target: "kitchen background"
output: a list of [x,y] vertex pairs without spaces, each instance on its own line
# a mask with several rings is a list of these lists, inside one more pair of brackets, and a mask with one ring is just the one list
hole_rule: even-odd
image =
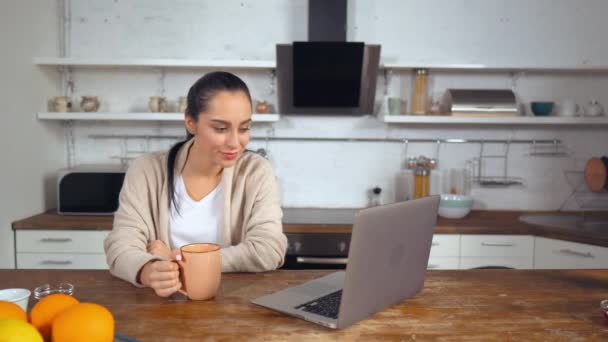
[[[179,122],[76,121],[69,123],[36,120],[36,113],[47,111],[47,100],[69,88],[76,107],[82,95],[97,95],[101,101],[100,112],[147,112],[149,95],[164,95],[172,102],[185,95],[190,85],[210,68],[107,67],[75,66],[70,69],[72,89],[66,82],[64,68],[35,65],[34,58],[63,56],[94,59],[155,58],[275,61],[275,44],[307,40],[307,1],[268,0],[264,1],[28,1],[0,4],[3,19],[0,32],[3,41],[1,111],[5,123],[0,127],[0,143],[4,145],[0,205],[0,268],[13,266],[13,250],[4,242],[13,240],[10,222],[55,207],[56,171],[69,165],[121,163],[117,156],[132,157],[141,152],[166,149],[175,139],[95,139],[90,135],[183,135],[184,129]],[[579,202],[570,195],[581,174],[567,180],[568,171],[581,171],[589,157],[608,154],[608,120],[602,125],[452,125],[444,123],[413,125],[382,122],[382,98],[396,95],[410,102],[413,81],[411,69],[380,71],[376,96],[377,112],[363,117],[283,116],[275,123],[255,123],[250,149],[265,148],[276,171],[285,207],[359,208],[367,205],[371,187],[381,186],[383,202],[392,202],[404,196],[397,180],[406,158],[422,154],[439,159],[439,171],[465,167],[479,155],[479,144],[440,144],[416,143],[403,144],[379,142],[265,141],[266,136],[314,138],[481,139],[559,139],[564,143],[565,155],[536,157],[530,144],[512,144],[509,149],[508,175],[522,178],[524,185],[495,188],[472,184],[471,192],[477,209],[538,210],[577,209]],[[387,1],[348,1],[347,40],[381,45],[381,63],[408,65],[481,64],[514,71],[454,70],[430,70],[429,96],[436,100],[449,88],[512,88],[529,116],[529,102],[543,100],[559,102],[570,97],[582,106],[594,98],[608,107],[608,47],[603,43],[608,3],[600,0],[584,1],[433,0]],[[277,104],[277,86],[270,69],[228,69],[247,81],[254,99]],[[502,174],[501,163],[487,164],[484,174]],[[487,154],[502,154],[504,144],[485,145]],[[552,70],[577,67],[597,70]]]

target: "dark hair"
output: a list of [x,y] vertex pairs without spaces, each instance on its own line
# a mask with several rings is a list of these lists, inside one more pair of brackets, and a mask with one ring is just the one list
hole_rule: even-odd
[[[221,91],[238,92],[243,92],[251,104],[251,96],[247,85],[237,76],[228,72],[219,71],[206,74],[194,83],[189,90],[187,97],[187,108],[185,114],[192,118],[196,123],[201,112],[207,111],[209,103],[213,96]],[[176,157],[179,150],[186,142],[193,138],[192,134],[186,130],[187,136],[185,140],[177,143],[170,148],[168,155],[167,163],[168,181],[168,203],[170,209],[172,204],[175,205],[178,211],[175,198],[174,171]]]

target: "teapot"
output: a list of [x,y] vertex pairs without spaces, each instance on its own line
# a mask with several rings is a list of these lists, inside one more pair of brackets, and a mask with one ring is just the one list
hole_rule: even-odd
[[604,115],[604,110],[601,104],[596,100],[591,100],[586,106],[584,111],[586,116],[590,116],[595,117]]

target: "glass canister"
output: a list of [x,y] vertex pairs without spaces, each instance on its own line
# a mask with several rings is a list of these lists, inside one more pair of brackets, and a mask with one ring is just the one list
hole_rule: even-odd
[[427,93],[427,89],[428,71],[425,69],[415,69],[414,81],[412,99],[412,104],[411,108],[412,114],[418,115],[422,115],[426,114]]
[[414,199],[420,198],[424,197],[429,196],[430,190],[430,170],[419,165],[414,172]]

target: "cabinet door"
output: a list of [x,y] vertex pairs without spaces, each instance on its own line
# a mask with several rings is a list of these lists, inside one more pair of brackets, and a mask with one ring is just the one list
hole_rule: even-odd
[[467,235],[463,234],[461,237],[461,257],[476,257],[480,256],[489,257],[528,257],[532,258],[534,254],[534,237],[526,235]]
[[20,269],[108,269],[106,261],[105,254],[51,253],[17,253],[17,268]]
[[534,267],[537,269],[604,269],[608,268],[608,248],[560,240],[537,237],[535,239],[535,246]]
[[460,234],[435,234],[433,237],[430,254],[430,257],[458,257],[460,254]]
[[104,253],[103,242],[110,231],[76,230],[17,230],[16,235],[16,247],[17,253],[29,252],[32,253]]
[[459,269],[459,256],[452,256],[444,257],[440,256],[438,257],[430,257],[428,264],[427,269],[431,270],[438,269]]
[[525,256],[521,257],[460,257],[460,268],[463,269],[486,268],[496,267],[500,268],[504,267],[508,268],[521,269],[533,269],[533,256]]

